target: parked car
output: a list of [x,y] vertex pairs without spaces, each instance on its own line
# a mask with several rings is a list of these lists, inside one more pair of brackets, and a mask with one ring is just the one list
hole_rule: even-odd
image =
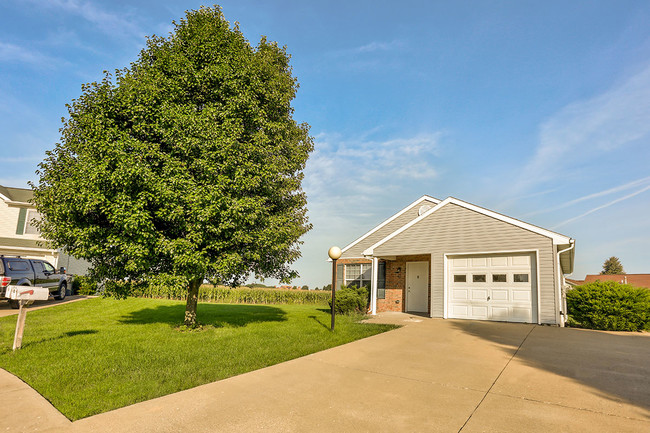
[[[48,262],[44,260],[30,259],[18,257],[12,257],[0,256],[0,300],[5,298],[7,286],[11,285],[45,287],[55,299],[64,299],[68,288],[71,284],[71,275],[66,274],[66,269],[62,267],[58,270]],[[13,300],[9,300],[11,307],[16,308],[20,307],[18,301]]]

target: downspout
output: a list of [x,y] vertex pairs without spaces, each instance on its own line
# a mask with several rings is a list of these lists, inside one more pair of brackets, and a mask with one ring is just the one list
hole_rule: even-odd
[[[562,287],[563,273],[561,269],[560,255],[565,252],[572,250],[575,246],[575,240],[570,239],[570,247],[563,250],[558,251],[556,257],[557,261],[558,277],[558,300],[559,304],[562,310],[564,305],[562,293]],[[560,326],[563,327],[565,326],[565,320],[567,315],[567,311],[560,311]]]

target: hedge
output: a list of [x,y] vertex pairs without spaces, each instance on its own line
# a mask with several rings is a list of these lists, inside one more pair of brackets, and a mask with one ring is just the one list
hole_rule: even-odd
[[[357,288],[357,287],[353,285],[348,287],[342,286],[342,289],[336,291],[335,306],[335,314],[365,314],[368,306],[368,289],[364,287]],[[331,298],[328,302],[331,310]]]
[[617,331],[633,331],[650,330],[650,290],[612,281],[597,281],[574,288],[566,293],[570,324],[586,328]]

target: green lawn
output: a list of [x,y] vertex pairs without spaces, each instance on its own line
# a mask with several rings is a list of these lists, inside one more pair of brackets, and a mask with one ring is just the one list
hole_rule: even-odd
[[11,352],[16,316],[0,318],[0,366],[18,376],[44,396],[67,417],[74,420],[254,370],[386,331],[394,327],[387,325],[358,324],[352,317],[337,316],[336,332],[329,331],[330,317],[326,306],[302,305],[267,305],[199,304],[198,320],[205,325],[202,331],[180,332],[177,326],[183,318],[184,302],[132,298],[125,300],[118,300],[97,298],[28,312],[22,350]]

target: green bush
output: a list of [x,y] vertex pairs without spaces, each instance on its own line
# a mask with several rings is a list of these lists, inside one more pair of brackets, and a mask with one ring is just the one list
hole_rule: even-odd
[[72,284],[72,293],[82,295],[95,295],[97,291],[97,282],[89,276],[80,275],[76,275],[73,279]]
[[571,320],[569,323],[574,323],[581,327],[594,329],[620,331],[631,331],[650,330],[650,290],[610,281],[598,281],[580,286],[567,292],[567,305]]
[[[369,299],[369,293],[366,287],[362,287],[358,288],[354,286],[345,287],[343,285],[341,289],[336,291],[335,304],[335,314],[343,314],[366,313]],[[329,303],[330,309],[332,305],[330,298]]]

